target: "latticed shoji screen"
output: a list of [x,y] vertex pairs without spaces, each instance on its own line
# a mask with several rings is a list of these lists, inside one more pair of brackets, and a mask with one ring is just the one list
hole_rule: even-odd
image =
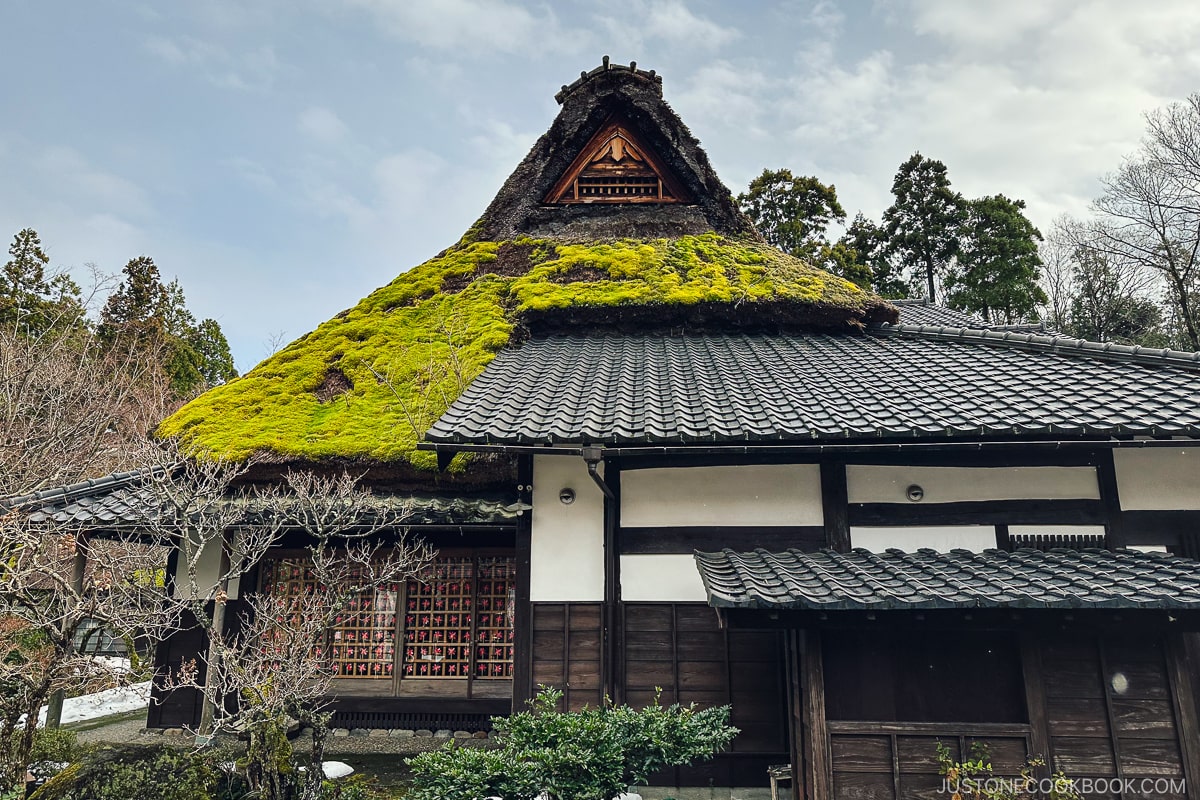
[[[418,678],[512,679],[515,560],[501,556],[439,558],[419,579],[409,581],[405,588],[395,584],[357,596],[337,619],[329,634],[329,653],[340,678],[391,679],[395,674],[397,637],[402,636],[404,644],[400,676]],[[262,590],[302,602],[305,594],[313,590],[316,584],[305,558],[286,558],[266,563]],[[398,618],[398,608],[403,596],[404,614]]]
[[514,561],[506,557],[441,558],[422,578],[408,582],[404,623],[405,633],[403,677],[446,678],[506,679],[512,677]]

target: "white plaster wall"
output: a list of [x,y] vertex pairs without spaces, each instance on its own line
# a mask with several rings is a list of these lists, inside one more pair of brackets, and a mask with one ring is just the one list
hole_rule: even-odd
[[1114,449],[1113,455],[1121,507],[1127,510],[1200,510],[1200,449],[1156,447],[1136,449]]
[[625,601],[707,601],[707,596],[692,554],[639,554],[621,556],[621,598]]
[[820,473],[819,465],[785,464],[626,470],[621,473],[621,524],[627,527],[707,526],[818,526],[823,524]]
[[[221,550],[218,542],[208,542],[195,563],[195,583],[197,594],[208,597],[216,588],[220,575]],[[191,595],[190,580],[185,563],[185,557],[180,553],[178,572],[175,581],[175,596],[178,600]],[[227,594],[229,599],[235,600],[239,598],[240,578],[235,578],[230,581]]]
[[850,532],[851,547],[864,548],[874,552],[879,552],[892,548],[910,552],[924,548],[945,552],[956,549],[963,549],[976,552],[996,548],[996,534],[994,526],[975,525],[971,526],[903,527],[851,527]]
[[923,487],[925,494],[921,504],[1030,499],[1099,499],[1099,489],[1095,469],[1091,467],[937,467],[850,465],[847,469],[848,497],[850,503],[910,503],[906,496],[907,487],[914,484]]
[[[562,602],[577,601],[599,601],[604,599],[603,494],[587,473],[586,465],[582,458],[567,456],[539,456],[534,458],[531,533],[530,597],[532,601]],[[561,504],[559,497],[560,490],[567,487],[574,489],[577,499],[570,505]]]

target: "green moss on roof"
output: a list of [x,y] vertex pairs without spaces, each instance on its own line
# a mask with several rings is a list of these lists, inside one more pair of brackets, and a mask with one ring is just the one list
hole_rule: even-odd
[[737,307],[745,317],[771,305],[819,309],[826,327],[831,317],[852,328],[885,305],[848,282],[808,266],[767,245],[708,234],[669,240],[629,241],[584,245],[525,239],[510,242],[466,241],[404,274],[266,360],[244,376],[198,397],[163,423],[158,434],[181,437],[188,445],[239,460],[259,452],[297,460],[356,459],[377,462],[405,462],[422,469],[435,469],[434,455],[414,450],[418,438],[509,340],[536,318],[543,324],[560,310],[570,318],[587,308],[602,316],[628,309],[657,313],[694,307]]

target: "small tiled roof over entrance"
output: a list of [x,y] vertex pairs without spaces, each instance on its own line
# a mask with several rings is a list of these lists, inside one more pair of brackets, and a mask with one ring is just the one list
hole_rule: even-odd
[[532,340],[517,348],[502,351],[426,434],[427,441],[443,444],[603,444],[820,442],[922,439],[967,440],[989,437],[1095,438],[1121,436],[1200,436],[1200,354],[1108,345],[1013,331],[901,325],[856,334],[740,334],[559,336]]
[[743,554],[729,550],[694,555],[711,605],[718,608],[778,610],[843,611],[1013,609],[1116,609],[1200,610],[1200,563],[1179,556],[1124,550],[1054,550],[1047,552],[1033,550],[972,552],[961,550],[943,553],[923,549],[909,554],[895,549],[876,554],[859,548],[848,553],[786,551],[775,554],[761,549]]

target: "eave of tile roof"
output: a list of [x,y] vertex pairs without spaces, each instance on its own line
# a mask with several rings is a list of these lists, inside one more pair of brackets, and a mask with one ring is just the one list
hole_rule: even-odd
[[1003,326],[987,328],[977,328],[934,325],[906,324],[902,323],[893,325],[887,324],[871,327],[868,332],[873,335],[898,335],[942,341],[953,341],[1023,350],[1031,352],[1045,352],[1071,356],[1082,356],[1104,361],[1136,363],[1149,366],[1168,365],[1200,372],[1200,352],[1179,351],[1165,348],[1152,348],[1108,342],[1104,343],[1067,337],[1048,332],[1031,332],[1027,326]]
[[7,498],[0,498],[0,509],[15,509],[29,507],[40,507],[57,503],[67,503],[76,499],[104,495],[140,482],[147,473],[144,469],[115,473],[64,486],[50,488],[24,495]]
[[1123,550],[984,551],[979,553],[962,550],[940,553],[931,550],[871,552],[859,548],[848,553],[786,551],[775,554],[761,549],[746,553],[729,550],[694,554],[711,605],[718,608],[813,611],[893,611],[995,609],[1135,609],[1200,610],[1200,563],[1179,556]]
[[866,335],[620,335],[535,339],[514,350],[505,350],[425,434],[433,445],[479,445],[756,443],[995,439],[1000,437],[1098,439],[1141,436],[1200,436],[1200,355],[1096,343],[1009,331],[898,325],[873,329]]
[[[23,510],[32,524],[51,526],[74,526],[93,529],[134,529],[145,524],[153,513],[153,495],[140,484],[146,475],[146,471],[133,471],[103,477],[65,487],[59,487],[3,501],[4,506]],[[404,525],[475,525],[512,524],[529,506],[498,496],[468,497],[449,497],[426,495],[384,495],[379,498],[403,513],[397,523]]]

